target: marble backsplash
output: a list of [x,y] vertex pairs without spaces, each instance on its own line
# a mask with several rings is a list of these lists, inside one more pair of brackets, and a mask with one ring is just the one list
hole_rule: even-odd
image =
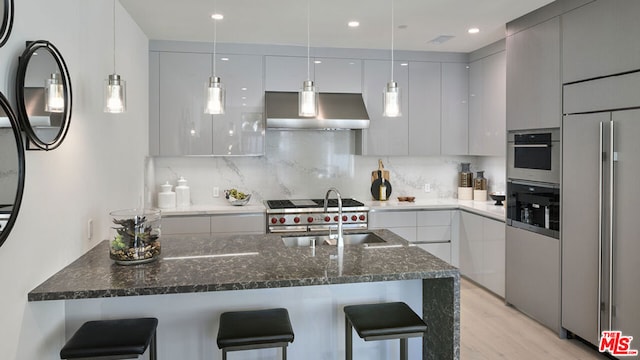
[[[224,202],[223,189],[235,188],[252,194],[252,203],[268,199],[297,198],[322,198],[329,187],[337,187],[343,196],[370,201],[371,172],[378,168],[378,159],[382,159],[386,170],[390,170],[390,182],[392,186],[392,197],[403,196],[414,196],[419,199],[448,198],[457,197],[457,178],[461,162],[470,162],[472,171],[485,170],[485,175],[488,179],[489,191],[505,191],[505,170],[504,157],[447,156],[431,156],[413,157],[407,156],[379,157],[354,155],[355,131],[269,131],[266,135],[265,155],[260,157],[158,157],[148,158],[145,172],[146,180],[145,206],[157,206],[156,198],[161,185],[167,181],[175,186],[180,175],[189,181],[192,205],[218,204]],[[213,187],[219,187],[221,197],[213,198]],[[431,192],[425,192],[424,188],[427,183],[431,185]]]

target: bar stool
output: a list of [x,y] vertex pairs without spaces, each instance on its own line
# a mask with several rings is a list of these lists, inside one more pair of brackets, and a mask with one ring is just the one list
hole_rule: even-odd
[[88,358],[103,359],[120,359],[137,358],[149,348],[149,360],[156,360],[156,330],[158,323],[157,318],[135,318],[133,319],[103,320],[86,322],[77,330],[60,351],[60,359],[84,359]]
[[223,360],[227,360],[227,352],[234,351],[255,349],[280,347],[282,350],[282,359],[286,360],[287,356],[287,345],[294,340],[294,335],[287,310],[283,308],[276,309],[270,309],[251,311],[226,312],[221,314],[217,339],[218,346],[222,351],[222,356]]
[[425,322],[406,304],[401,302],[385,303],[344,306],[345,317],[346,343],[346,360],[352,360],[352,329],[354,328],[360,337],[366,341],[371,341],[391,339],[400,339],[400,360],[408,360],[408,338],[413,337],[423,337],[427,329]]

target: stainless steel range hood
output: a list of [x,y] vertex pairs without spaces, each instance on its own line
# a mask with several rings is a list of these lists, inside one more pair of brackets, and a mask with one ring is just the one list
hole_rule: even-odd
[[364,129],[369,127],[369,117],[361,93],[319,93],[318,116],[313,118],[303,117],[298,116],[298,92],[278,92],[266,91],[265,96],[265,103],[266,125],[267,129]]

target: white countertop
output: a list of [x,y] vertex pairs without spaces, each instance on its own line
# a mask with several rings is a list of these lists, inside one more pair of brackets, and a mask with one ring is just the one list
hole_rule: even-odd
[[[431,210],[460,209],[474,213],[501,221],[505,221],[505,206],[495,206],[493,201],[479,201],[448,199],[441,199],[421,200],[419,199],[414,202],[400,202],[396,200],[382,201],[361,201],[373,211],[414,210]],[[161,209],[162,216],[184,216],[205,215],[228,214],[241,214],[266,213],[266,207],[261,203],[251,203],[244,206],[233,206],[229,204],[221,204],[217,205],[211,204],[194,205],[185,208]]]
[[450,199],[440,199],[422,200],[418,199],[414,202],[400,202],[396,200],[382,201],[363,201],[372,211],[411,210],[435,210],[458,209],[474,213],[501,221],[505,221],[506,213],[505,206],[496,206],[494,201],[478,201]]

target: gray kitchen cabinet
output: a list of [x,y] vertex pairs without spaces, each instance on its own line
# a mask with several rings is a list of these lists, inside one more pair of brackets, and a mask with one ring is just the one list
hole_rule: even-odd
[[160,122],[159,124],[160,114],[159,84],[160,78],[160,56],[159,52],[150,52],[149,55],[149,156],[155,156],[159,155],[160,149],[160,137],[159,130]]
[[237,55],[219,54],[216,63],[216,74],[220,77],[226,89],[226,101],[225,114],[213,115],[211,122],[213,127],[213,144],[212,155],[251,155],[258,156],[264,154],[264,119],[263,115],[264,103],[263,72],[263,63],[262,56],[252,55]]
[[345,93],[362,93],[362,60],[358,59],[324,58],[316,58],[312,59],[312,64],[315,77],[315,84],[320,92]]
[[409,151],[409,156],[440,155],[441,109],[441,64],[432,62],[409,62],[409,87],[408,91],[409,103],[409,131],[408,135]]
[[313,57],[308,64],[307,57],[281,56],[265,56],[265,91],[282,91],[297,92],[301,90],[303,81],[308,80],[307,69],[309,69],[309,74],[310,80],[315,80],[314,71]]
[[163,216],[161,222],[161,232],[162,236],[169,235],[209,235],[211,231],[211,220],[210,216]]
[[560,17],[555,17],[507,37],[506,42],[507,69],[506,98],[506,114],[507,130],[514,130],[548,128],[560,127],[561,117],[561,69]]
[[459,256],[460,270],[462,274],[501,297],[505,297],[505,223],[500,221],[491,219],[461,210],[459,229]]
[[253,214],[217,214],[211,216],[211,234],[262,234],[266,233],[266,221],[264,213],[257,213]]
[[208,235],[255,234],[264,234],[266,231],[266,222],[264,213],[257,213],[253,214],[221,214],[209,215],[187,216],[163,216],[162,221],[161,230],[163,235]]
[[363,96],[370,119],[370,127],[361,131],[361,137],[359,153],[363,155],[378,155],[383,156],[408,155],[408,134],[409,128],[408,121],[409,117],[408,100],[408,66],[401,66],[399,60],[394,63],[394,81],[398,83],[401,93],[401,106],[402,116],[390,118],[382,116],[383,110],[383,92],[391,76],[391,61],[375,60],[364,60]]
[[566,83],[626,72],[640,69],[640,48],[637,44],[640,33],[640,23],[637,18],[640,13],[640,2],[636,0],[598,0],[574,10],[562,16],[562,81]]
[[469,80],[469,154],[487,156],[505,156],[506,132],[506,53],[502,51],[470,63]]
[[449,210],[419,210],[415,211],[399,210],[394,210],[388,211],[373,211],[369,213],[369,229],[388,229],[400,236],[433,254],[443,260],[457,266],[457,257],[452,254],[452,249],[458,249],[453,243],[452,232],[452,216],[455,211]]
[[[217,54],[216,71],[226,89],[226,114],[210,115],[204,113],[204,90],[207,82],[212,73],[213,60],[211,54],[167,52],[162,52],[157,55],[158,81],[150,81],[150,105],[158,108],[150,111],[150,155],[171,156],[196,155],[264,155],[264,124],[263,115],[264,101],[262,56],[248,55],[227,55]],[[155,65],[151,56],[152,72]],[[156,123],[154,115],[159,119]]]
[[159,156],[196,155],[212,155],[212,126],[211,115],[204,114],[204,87],[211,73],[212,56],[210,54],[161,52],[159,56],[159,150]]
[[441,140],[441,154],[446,155],[464,155],[468,154],[468,91],[469,77],[467,64],[459,63],[442,63],[442,87],[441,130],[440,134]]

